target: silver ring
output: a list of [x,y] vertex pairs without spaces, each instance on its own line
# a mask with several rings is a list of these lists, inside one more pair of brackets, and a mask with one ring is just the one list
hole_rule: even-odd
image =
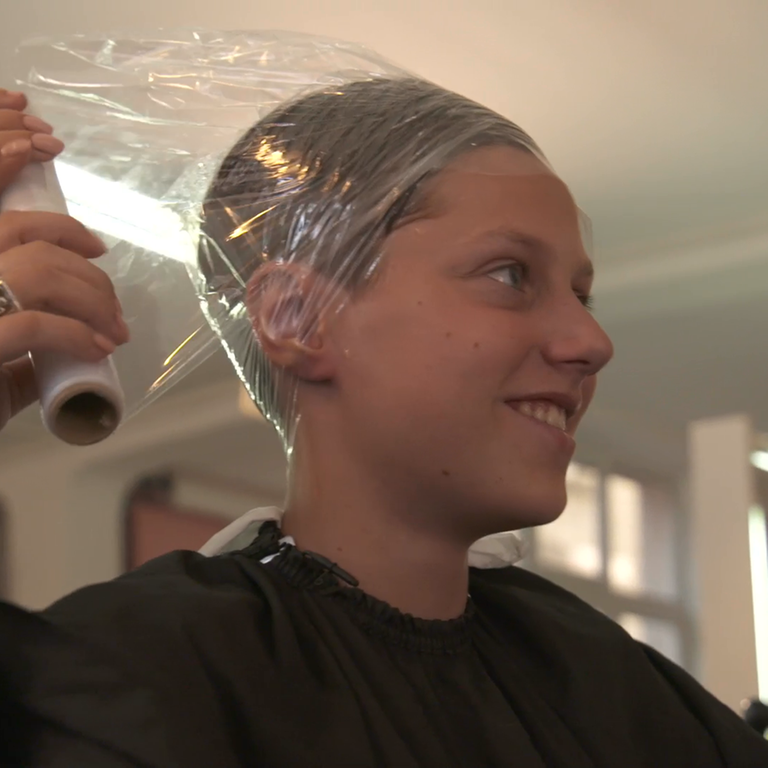
[[16,313],[22,311],[21,305],[13,292],[6,282],[0,277],[0,317]]

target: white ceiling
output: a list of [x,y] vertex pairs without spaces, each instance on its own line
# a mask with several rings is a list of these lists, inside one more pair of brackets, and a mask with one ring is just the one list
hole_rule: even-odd
[[[0,80],[7,80],[11,50],[21,40],[32,36],[154,27],[277,28],[324,34],[363,42],[420,74],[488,104],[518,122],[533,134],[595,222],[598,314],[615,339],[618,357],[604,376],[592,431],[602,439],[613,429],[613,440],[639,440],[644,431],[680,450],[684,423],[699,416],[747,409],[768,430],[768,401],[762,393],[768,380],[768,351],[761,342],[768,325],[768,14],[767,0],[472,0],[450,4],[442,0],[394,0],[384,3],[356,0],[283,0],[279,3],[211,3],[206,0],[134,0],[130,3],[106,3],[101,0],[29,0],[4,13],[0,34]],[[220,360],[209,364],[198,378],[211,379],[226,373]]]

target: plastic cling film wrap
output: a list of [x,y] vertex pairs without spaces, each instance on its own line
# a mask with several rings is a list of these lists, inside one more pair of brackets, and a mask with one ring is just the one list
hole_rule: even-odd
[[312,290],[302,289],[303,309],[280,314],[278,322],[305,331],[308,319],[332,305],[375,275],[384,237],[417,201],[419,184],[466,149],[484,144],[504,143],[539,152],[522,130],[484,107],[414,77],[364,47],[323,38],[285,33],[162,32],[140,38],[83,36],[27,43],[18,52],[19,83],[68,146],[56,167],[72,215],[102,235],[111,248],[100,264],[115,282],[133,340],[114,355],[130,416],[209,356],[221,340],[241,380],[263,414],[277,426],[289,451],[297,421],[294,380],[266,359],[251,320],[266,286],[278,281],[294,287],[312,271],[323,275]]
[[[174,383],[222,345],[252,400],[279,432],[290,460],[300,430],[302,393],[329,382],[305,373],[297,359],[311,356],[316,337],[327,324],[336,322],[386,271],[389,244],[408,223],[428,218],[440,202],[430,190],[458,165],[488,149],[511,148],[520,162],[470,171],[495,176],[552,174],[535,142],[515,124],[481,105],[414,76],[363,47],[322,38],[281,32],[157,32],[143,37],[77,37],[28,43],[19,50],[19,84],[68,146],[56,166],[71,214],[102,235],[112,250],[100,263],[115,283],[133,339],[113,356],[126,397],[128,417]],[[486,541],[478,555],[485,566],[517,558],[517,542],[509,537],[507,543]],[[362,337],[342,353],[353,360],[367,341]],[[582,219],[582,239],[589,236],[588,220]]]

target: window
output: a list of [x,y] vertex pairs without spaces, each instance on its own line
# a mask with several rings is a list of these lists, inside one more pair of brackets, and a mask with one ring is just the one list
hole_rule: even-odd
[[623,474],[602,472],[597,468],[574,463],[567,473],[568,504],[561,518],[549,525],[525,533],[531,548],[524,565],[573,592],[618,622],[636,639],[649,645],[683,666],[691,667],[692,656],[690,623],[685,609],[679,575],[683,570],[679,507],[676,487],[668,481],[640,479]]
[[588,578],[598,577],[603,567],[600,539],[600,475],[595,469],[572,463],[567,473],[568,503],[567,512],[554,524],[537,529],[535,533],[537,562],[545,567],[567,571]]
[[650,487],[646,488],[638,481],[618,475],[609,475],[605,481],[605,505],[607,517],[608,547],[607,581],[612,590],[630,595],[654,595],[673,599],[678,592],[675,550],[675,517],[674,510],[659,490]]

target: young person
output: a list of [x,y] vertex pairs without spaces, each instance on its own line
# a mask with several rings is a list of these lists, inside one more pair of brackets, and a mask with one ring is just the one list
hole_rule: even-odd
[[[281,108],[248,132],[224,161],[206,202],[200,257],[200,291],[210,298],[210,320],[258,405],[283,436],[289,459],[289,490],[284,514],[271,514],[239,548],[219,541],[208,549],[219,554],[172,553],[110,583],[84,588],[36,615],[4,603],[0,608],[0,748],[6,764],[42,766],[298,766],[660,768],[768,765],[768,744],[680,669],[574,596],[513,564],[509,546],[490,568],[477,569],[488,536],[554,521],[565,506],[565,474],[574,449],[574,433],[594,394],[596,376],[612,357],[612,345],[589,311],[592,267],[585,249],[578,209],[531,139],[509,121],[466,99],[421,81],[380,79],[324,90]],[[35,398],[23,352],[53,348],[94,359],[127,340],[110,285],[88,260],[103,250],[77,223],[65,217],[29,214],[0,219],[0,276],[13,300],[0,320],[0,359],[5,365],[4,411],[9,417]],[[24,130],[22,97],[3,94],[7,131]]]

